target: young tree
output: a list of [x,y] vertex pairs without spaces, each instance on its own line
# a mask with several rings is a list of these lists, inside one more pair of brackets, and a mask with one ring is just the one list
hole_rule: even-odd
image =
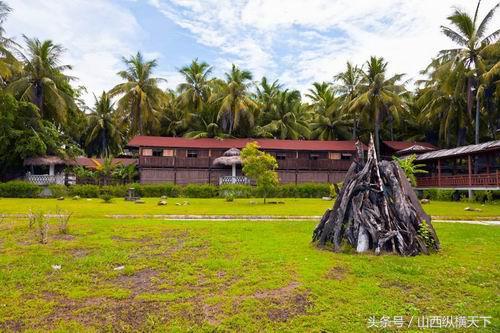
[[393,157],[394,161],[398,163],[399,165],[403,170],[410,183],[414,186],[416,186],[417,182],[416,181],[416,174],[421,173],[428,173],[426,170],[422,169],[425,165],[426,164],[415,164],[416,158],[416,156],[417,155],[413,154],[405,158],[399,158],[395,156]]
[[258,145],[255,141],[247,144],[241,152],[241,156],[243,165],[243,173],[250,178],[256,181],[258,190],[262,195],[264,199],[264,203],[266,203],[266,199],[274,188],[278,185],[279,181],[278,175],[276,171],[278,164],[275,158],[271,155],[260,150]]

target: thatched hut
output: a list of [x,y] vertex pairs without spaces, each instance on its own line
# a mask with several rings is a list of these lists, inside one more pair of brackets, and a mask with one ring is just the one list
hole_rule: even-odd
[[235,148],[230,148],[230,149],[226,151],[223,155],[215,159],[214,158],[213,164],[216,165],[231,166],[232,170],[232,177],[236,177],[236,166],[238,165],[242,165],[242,162],[240,154],[241,153],[239,149]]

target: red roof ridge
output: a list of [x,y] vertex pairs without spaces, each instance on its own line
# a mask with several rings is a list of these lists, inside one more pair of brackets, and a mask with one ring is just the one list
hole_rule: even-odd
[[196,139],[180,137],[144,136],[139,135],[131,139],[128,144],[129,147],[161,147],[184,148],[199,148],[218,149],[243,148],[249,142],[256,141],[263,149],[290,150],[336,151],[355,151],[355,140],[340,140],[332,141],[310,140],[287,140],[277,139],[255,138],[234,138],[226,139],[204,138]]

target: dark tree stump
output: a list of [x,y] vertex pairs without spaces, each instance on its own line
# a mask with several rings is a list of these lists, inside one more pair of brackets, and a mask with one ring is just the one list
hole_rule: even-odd
[[392,161],[378,161],[375,149],[371,138],[366,163],[364,160],[361,145],[357,143],[358,155],[348,171],[344,182],[335,202],[332,210],[328,209],[313,232],[313,241],[322,247],[332,243],[334,251],[340,251],[343,242],[347,242],[359,252],[371,250],[378,254],[382,251],[387,251],[406,256],[413,256],[422,252],[428,254],[430,250],[439,250],[440,244],[429,217],[423,210],[417,197],[403,171],[397,163]]

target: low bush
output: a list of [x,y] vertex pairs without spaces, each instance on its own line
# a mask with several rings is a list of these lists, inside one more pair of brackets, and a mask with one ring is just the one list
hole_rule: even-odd
[[480,191],[474,191],[474,199],[476,202],[483,203],[489,203],[493,201],[493,192],[488,190],[482,190]]
[[4,183],[0,183],[0,197],[21,198],[34,198],[39,196],[43,188],[34,184],[22,181],[11,181]]
[[190,184],[182,188],[182,196],[192,198],[210,198],[217,197],[218,195],[218,189],[216,186],[207,184]]
[[127,187],[135,188],[137,195],[143,197],[159,197],[163,196],[170,197],[176,197],[180,196],[181,189],[180,186],[169,183],[162,184],[133,184]]
[[51,194],[51,197],[55,198],[64,197],[68,196],[68,187],[64,185],[61,185],[53,184],[48,186],[49,189]]
[[249,185],[233,184],[228,184],[224,185],[219,186],[219,196],[222,197],[227,198],[225,197],[231,196],[234,198],[249,198],[254,197],[256,196],[256,192],[255,187]]

